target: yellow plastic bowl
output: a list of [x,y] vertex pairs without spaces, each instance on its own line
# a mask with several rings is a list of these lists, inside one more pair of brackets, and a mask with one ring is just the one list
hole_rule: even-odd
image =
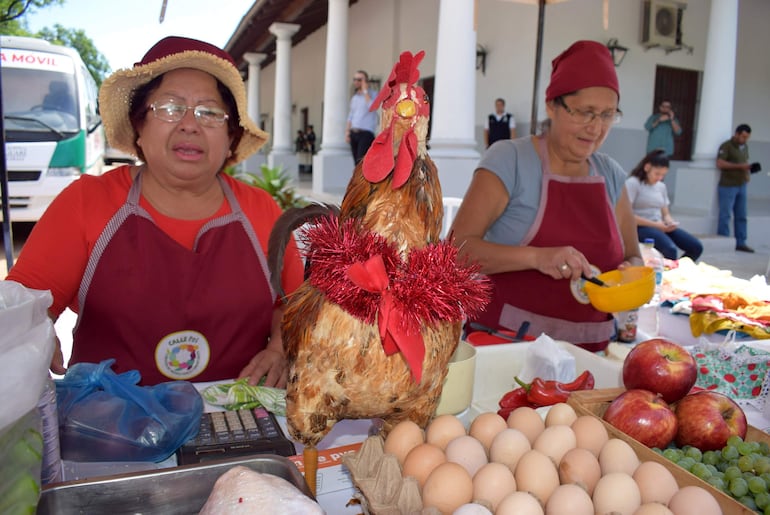
[[599,286],[589,282],[585,282],[584,289],[592,305],[599,311],[610,313],[615,313],[637,308],[648,302],[653,297],[655,286],[655,272],[651,267],[629,267],[623,270],[613,270],[601,274],[597,276],[610,287]]

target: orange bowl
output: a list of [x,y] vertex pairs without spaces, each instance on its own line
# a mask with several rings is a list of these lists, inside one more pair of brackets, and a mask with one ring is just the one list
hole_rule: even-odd
[[648,302],[653,297],[655,286],[655,271],[649,267],[643,266],[639,267],[628,267],[622,270],[614,270],[603,273],[596,277],[609,286],[600,286],[586,281],[583,287],[590,302],[597,310],[609,313],[616,313],[637,308]]

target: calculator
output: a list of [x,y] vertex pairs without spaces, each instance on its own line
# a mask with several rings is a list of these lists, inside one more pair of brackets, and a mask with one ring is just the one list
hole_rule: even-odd
[[212,460],[256,454],[275,454],[283,456],[295,455],[296,451],[292,441],[286,437],[274,415],[261,406],[253,409],[242,409],[234,411],[214,412],[206,412],[201,416],[199,433],[176,451],[178,465],[192,464]]

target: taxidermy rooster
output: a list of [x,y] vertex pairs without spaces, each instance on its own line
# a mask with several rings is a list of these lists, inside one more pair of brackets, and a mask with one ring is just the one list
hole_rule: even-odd
[[[424,428],[433,416],[439,400],[450,359],[460,339],[462,319],[482,309],[488,300],[488,286],[475,265],[457,262],[457,249],[448,241],[439,241],[443,214],[442,194],[436,167],[425,149],[430,107],[424,90],[416,85],[423,53],[403,52],[371,109],[381,108],[381,132],[351,177],[338,214],[318,218],[329,206],[312,206],[304,220],[287,211],[285,225],[294,228],[313,217],[313,225],[301,234],[309,267],[307,280],[288,298],[282,325],[282,336],[290,366],[287,390],[287,419],[290,435],[305,445],[306,478],[313,489],[316,474],[309,465],[316,445],[340,419],[382,418],[385,433],[397,423],[408,418]],[[271,262],[283,262],[273,255],[277,228],[271,239]]]

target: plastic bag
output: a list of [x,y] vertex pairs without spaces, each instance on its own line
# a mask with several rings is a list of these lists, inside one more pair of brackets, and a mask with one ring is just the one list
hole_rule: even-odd
[[576,378],[576,364],[574,355],[562,347],[546,334],[542,333],[528,349],[522,369],[518,376],[523,382],[530,382],[537,377],[548,380],[555,380],[561,382],[570,382]]
[[68,369],[63,379],[56,380],[59,415],[61,454],[64,459],[74,461],[164,461],[188,440],[197,434],[203,409],[203,400],[191,382],[172,381],[152,386],[137,386],[141,376],[135,369],[118,375],[110,368],[115,360],[109,359],[98,364],[78,363]]
[[55,329],[46,311],[52,302],[51,292],[47,291],[29,289],[18,283],[6,280],[0,282],[0,354],[0,397],[2,404],[0,411],[0,431],[18,420],[31,410],[35,408],[42,393],[55,346]]

